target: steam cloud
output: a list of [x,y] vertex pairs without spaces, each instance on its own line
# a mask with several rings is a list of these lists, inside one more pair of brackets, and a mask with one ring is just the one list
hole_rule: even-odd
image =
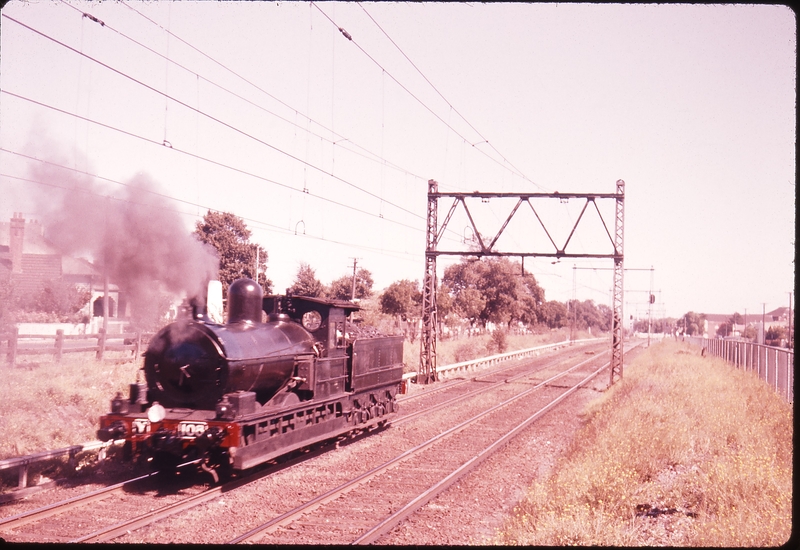
[[89,256],[100,270],[106,269],[110,281],[126,292],[133,309],[156,302],[160,289],[178,297],[204,295],[206,282],[217,277],[219,263],[215,249],[196,240],[182,222],[171,201],[152,192],[159,192],[157,184],[147,175],[140,173],[119,190],[119,186],[103,186],[97,179],[54,166],[65,162],[48,158],[54,164],[37,164],[31,170],[32,179],[49,186],[37,185],[34,198],[49,240],[65,255]]

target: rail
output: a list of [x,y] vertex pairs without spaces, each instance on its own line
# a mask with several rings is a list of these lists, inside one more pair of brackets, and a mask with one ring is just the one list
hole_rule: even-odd
[[751,371],[772,388],[788,402],[793,403],[794,370],[793,355],[793,350],[758,344],[746,341],[692,337],[686,337],[685,341],[702,348],[708,353],[721,358],[736,367]]
[[[594,338],[592,339],[570,340],[514,351],[456,363],[437,368],[437,372],[439,375],[468,370],[491,365],[507,360],[518,359],[535,355],[544,350],[551,349],[557,349],[564,346],[573,344],[605,340],[608,338]],[[413,381],[417,376],[418,372],[411,372],[403,374],[403,380],[408,381]]]
[[[12,332],[0,335],[0,352],[5,351],[7,363],[15,367],[18,357],[22,355],[52,355],[57,362],[61,364],[64,353],[95,352],[97,360],[103,360],[106,351],[131,351],[133,358],[139,357],[142,346],[153,333],[139,333],[107,334],[101,328],[97,334],[66,335],[60,328],[55,335],[49,334],[20,334],[16,326]],[[111,343],[109,341],[122,341],[122,343]],[[53,345],[49,345],[48,341],[53,341]],[[27,345],[20,345],[26,341]]]
[[[16,494],[21,497],[27,485],[28,467],[34,463],[62,456],[69,455],[70,464],[74,463],[74,458],[77,453],[84,451],[99,450],[103,453],[110,444],[97,441],[80,445],[76,445],[60,449],[0,460],[0,471],[15,467],[19,467],[19,486]],[[502,361],[527,357],[548,349],[557,349],[564,346],[576,343],[581,343],[604,340],[606,338],[567,340],[561,342],[499,354],[473,360],[456,363],[442,367],[437,371],[441,374],[462,371],[495,364]],[[407,382],[416,378],[417,372],[403,374],[403,380]],[[28,336],[22,334],[20,338]],[[104,458],[101,454],[100,459]]]

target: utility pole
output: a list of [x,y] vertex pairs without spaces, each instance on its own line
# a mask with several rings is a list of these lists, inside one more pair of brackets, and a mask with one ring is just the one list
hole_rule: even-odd
[[576,287],[576,270],[577,268],[574,263],[573,268],[572,309],[571,307],[572,311],[567,313],[571,313],[570,328],[570,343],[574,342],[575,336],[576,314],[577,310]]
[[792,349],[792,296],[793,292],[789,292],[789,323],[787,339],[787,344],[789,349]]
[[766,345],[766,335],[765,314],[765,303],[762,303],[762,339],[761,343],[762,345]]
[[358,258],[351,258],[353,261],[353,274],[352,281],[351,296],[351,300],[355,300],[356,286],[356,278],[357,262]]
[[650,348],[651,338],[651,316],[652,306],[655,298],[653,292],[653,268],[651,265],[650,272],[650,289],[648,299],[648,330],[647,347]]

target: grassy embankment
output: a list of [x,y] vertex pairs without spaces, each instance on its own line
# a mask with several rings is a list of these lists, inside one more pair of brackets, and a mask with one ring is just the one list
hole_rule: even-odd
[[586,409],[584,423],[566,454],[548,475],[537,481],[493,542],[500,544],[533,545],[585,545],[766,546],[781,545],[790,538],[792,523],[792,407],[752,374],[736,370],[717,358],[701,357],[697,350],[669,340],[652,347],[626,367],[624,379]]
[[134,381],[141,360],[116,364],[96,361],[93,353],[64,354],[63,364],[59,364],[41,355],[36,362],[22,363],[15,367],[0,363],[3,379],[0,394],[0,458],[23,455],[96,440],[97,418],[108,411],[111,398],[119,391],[128,396],[128,384]]

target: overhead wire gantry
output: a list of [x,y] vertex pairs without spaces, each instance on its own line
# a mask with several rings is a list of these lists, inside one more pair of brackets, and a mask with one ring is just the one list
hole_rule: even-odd
[[[624,180],[616,180],[616,193],[495,193],[491,192],[453,193],[439,193],[436,180],[428,180],[428,195],[425,264],[422,307],[422,329],[420,367],[417,378],[418,383],[430,383],[438,379],[436,358],[437,294],[436,262],[438,256],[513,256],[530,257],[577,258],[607,258],[614,260],[614,283],[612,297],[612,347],[610,385],[622,377],[623,366],[622,355],[623,284]],[[524,203],[530,207],[553,248],[545,250],[496,251],[494,246],[520,208]],[[559,247],[534,207],[534,202],[548,199],[585,199],[583,208],[565,242]],[[478,198],[487,202],[494,198],[516,198],[517,202],[495,236],[490,240],[486,240],[478,228],[466,202],[466,198]],[[590,204],[595,207],[612,247],[611,251],[573,253],[566,250]],[[439,250],[438,245],[447,226],[459,206],[462,206],[472,227],[479,250],[474,251],[454,250]],[[613,236],[607,225],[597,204],[597,200],[615,200],[615,219]],[[438,198],[454,198],[453,202],[441,226],[438,223]]]

